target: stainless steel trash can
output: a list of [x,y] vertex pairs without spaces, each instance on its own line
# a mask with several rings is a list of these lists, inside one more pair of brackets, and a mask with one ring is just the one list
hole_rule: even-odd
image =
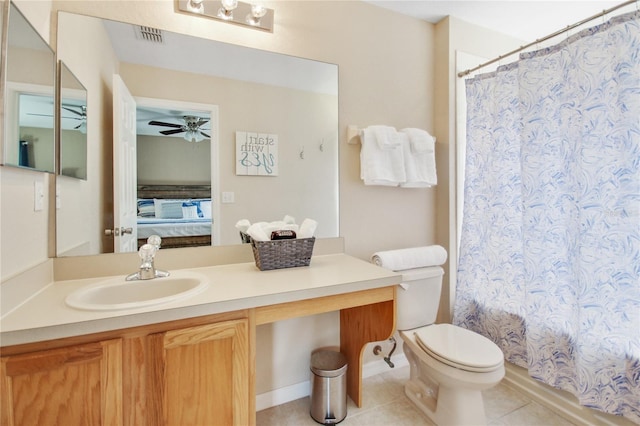
[[337,424],[347,416],[347,399],[346,378],[347,362],[345,356],[341,353],[337,351],[327,350],[317,350],[312,353],[310,367],[312,372],[311,401],[310,415],[316,422],[327,425]]

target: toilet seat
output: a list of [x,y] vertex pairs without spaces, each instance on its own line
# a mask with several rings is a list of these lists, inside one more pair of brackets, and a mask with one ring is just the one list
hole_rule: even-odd
[[500,367],[504,361],[503,353],[497,345],[485,337],[469,330],[449,324],[435,324],[414,330],[415,341],[421,349],[434,358],[450,366],[463,370],[473,372],[488,372],[493,371]]

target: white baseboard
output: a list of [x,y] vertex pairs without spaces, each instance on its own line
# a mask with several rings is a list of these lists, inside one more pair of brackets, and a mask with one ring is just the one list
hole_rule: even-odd
[[[299,399],[310,395],[311,385],[310,381],[306,381],[270,391],[260,394],[256,396],[256,411],[259,411]],[[367,363],[363,367],[363,378],[371,377],[392,370],[381,358]],[[397,369],[409,364],[403,353],[392,356],[392,361]]]
[[256,411],[259,411],[299,399],[310,395],[310,381],[307,381],[295,384],[260,394],[256,396]]

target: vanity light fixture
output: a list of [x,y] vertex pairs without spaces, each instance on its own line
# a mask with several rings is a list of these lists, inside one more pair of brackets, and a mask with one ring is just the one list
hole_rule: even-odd
[[274,14],[274,10],[266,7],[259,1],[249,3],[237,0],[177,0],[179,10],[186,13],[204,16],[218,20],[244,26],[269,32],[273,32]]

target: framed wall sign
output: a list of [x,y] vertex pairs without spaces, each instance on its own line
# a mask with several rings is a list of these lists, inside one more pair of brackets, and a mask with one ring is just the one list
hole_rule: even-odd
[[278,136],[270,134],[257,133],[238,131],[236,134],[236,175],[267,176],[278,176]]

